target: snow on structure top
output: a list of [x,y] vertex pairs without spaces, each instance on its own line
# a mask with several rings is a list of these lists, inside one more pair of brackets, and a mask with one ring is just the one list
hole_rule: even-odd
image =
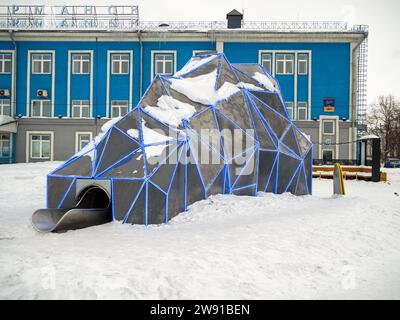
[[136,107],[121,119],[114,119],[103,128],[103,132],[86,147],[48,175],[48,208],[74,207],[75,203],[76,182],[81,179],[110,181],[112,191],[111,198],[114,219],[130,223],[149,224],[166,222],[195,202],[216,193],[230,193],[238,195],[254,195],[259,191],[279,193],[290,192],[299,195],[311,193],[312,143],[293,123],[283,101],[278,83],[263,67],[257,64],[230,64],[223,54],[214,54],[193,57],[182,69],[173,76],[157,75],[154,79]]

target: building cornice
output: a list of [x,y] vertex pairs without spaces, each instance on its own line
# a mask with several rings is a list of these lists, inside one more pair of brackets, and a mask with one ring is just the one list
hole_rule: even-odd
[[[336,42],[349,43],[361,41],[368,36],[368,32],[361,31],[345,32],[336,31],[322,32],[295,32],[247,30],[239,30],[212,31],[173,31],[169,32],[165,31],[140,31],[140,39],[142,42],[175,41],[201,41],[246,42],[294,42],[298,43],[323,42]],[[105,42],[110,41],[126,42],[139,41],[138,32],[95,32],[81,31],[77,32],[43,31],[11,31],[15,41],[86,41],[90,42],[101,41]],[[0,31],[0,41],[10,41],[10,32],[6,31]]]

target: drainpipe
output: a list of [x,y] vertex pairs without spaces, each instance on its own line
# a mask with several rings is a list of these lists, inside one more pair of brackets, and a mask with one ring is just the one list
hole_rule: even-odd
[[12,90],[13,100],[11,103],[13,107],[14,113],[14,117],[16,114],[16,94],[15,96],[16,90],[15,92],[16,86],[16,74],[17,74],[16,70],[17,64],[16,65],[17,57],[17,46],[16,42],[14,38],[14,34],[12,30],[10,30],[9,33],[10,38],[14,46],[14,58],[12,62],[13,64],[13,85]]
[[[11,104],[13,111],[14,114],[11,114],[11,116],[15,117],[16,113],[17,115],[16,108],[16,88],[17,76],[16,78],[17,72],[17,46],[16,42],[14,38],[14,34],[12,30],[9,30],[9,35],[14,47],[14,54],[12,63],[13,75],[12,94],[13,100],[12,98]],[[15,160],[16,141],[15,136],[16,138],[16,133],[12,133],[12,145],[11,156],[9,159],[9,163],[13,163]],[[17,127],[18,125],[18,120],[17,122]]]
[[140,88],[139,93],[140,91],[140,95],[139,100],[142,96],[143,90],[143,45],[141,37],[141,30],[138,30],[138,38],[140,46],[140,78],[139,76],[140,82]]

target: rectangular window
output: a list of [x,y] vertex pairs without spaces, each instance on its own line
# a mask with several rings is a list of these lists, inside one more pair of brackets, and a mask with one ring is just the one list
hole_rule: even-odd
[[298,102],[298,111],[297,116],[298,120],[307,120],[307,102]]
[[90,72],[90,55],[88,54],[73,54],[72,57],[72,66],[73,64],[72,73],[75,74],[89,74]]
[[272,73],[272,54],[270,53],[262,53],[261,56],[261,65],[270,73]]
[[51,54],[32,54],[32,73],[35,74],[51,74]]
[[75,118],[89,118],[90,116],[90,108],[89,101],[87,100],[72,100],[72,117]]
[[30,135],[30,158],[35,159],[50,159],[51,157],[51,135],[49,134],[34,134]]
[[335,121],[333,120],[323,120],[323,134],[326,135],[334,135],[335,133]]
[[12,65],[12,55],[10,54],[0,54],[0,74],[9,74],[11,73]]
[[276,74],[285,75],[289,75],[293,74],[294,55],[292,54],[277,54],[276,57]]
[[11,116],[11,110],[10,99],[0,99],[0,115],[4,115]]
[[293,118],[294,120],[294,115],[293,110],[294,112],[293,103],[294,102],[286,102],[286,106],[289,114],[292,120]]
[[112,107],[112,111],[111,116],[112,118],[124,116],[128,111],[128,101],[126,100],[113,100],[111,103]]
[[301,75],[307,75],[308,73],[308,54],[298,54],[298,74]]
[[168,75],[172,75],[174,72],[174,55],[172,54],[161,54],[159,53],[154,55],[154,66],[155,74]]
[[10,154],[10,134],[1,133],[0,136],[0,157],[2,157],[9,158]]
[[32,100],[31,115],[33,117],[51,117],[51,101],[49,100]]
[[322,150],[323,163],[326,164],[332,164],[333,162],[333,150]]
[[112,57],[112,74],[128,74],[129,72],[129,54],[113,54]]
[[88,144],[92,139],[92,133],[90,132],[77,132],[76,135],[76,152],[80,151],[80,150]]

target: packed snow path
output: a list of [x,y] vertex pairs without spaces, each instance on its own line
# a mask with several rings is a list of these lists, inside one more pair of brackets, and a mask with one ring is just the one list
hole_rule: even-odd
[[23,298],[34,299],[77,298],[190,299],[203,298],[208,299],[321,298],[400,298],[400,197],[393,192],[400,194],[400,170],[389,170],[389,183],[371,183],[359,181],[346,181],[347,197],[332,198],[332,181],[314,179],[313,196],[302,196],[262,194],[258,197],[214,196],[191,206],[189,212],[180,214],[167,225],[145,227],[141,226],[123,225],[118,222],[61,234],[37,234],[30,225],[30,217],[34,210],[45,206],[45,175],[61,163],[0,165],[0,299]]

